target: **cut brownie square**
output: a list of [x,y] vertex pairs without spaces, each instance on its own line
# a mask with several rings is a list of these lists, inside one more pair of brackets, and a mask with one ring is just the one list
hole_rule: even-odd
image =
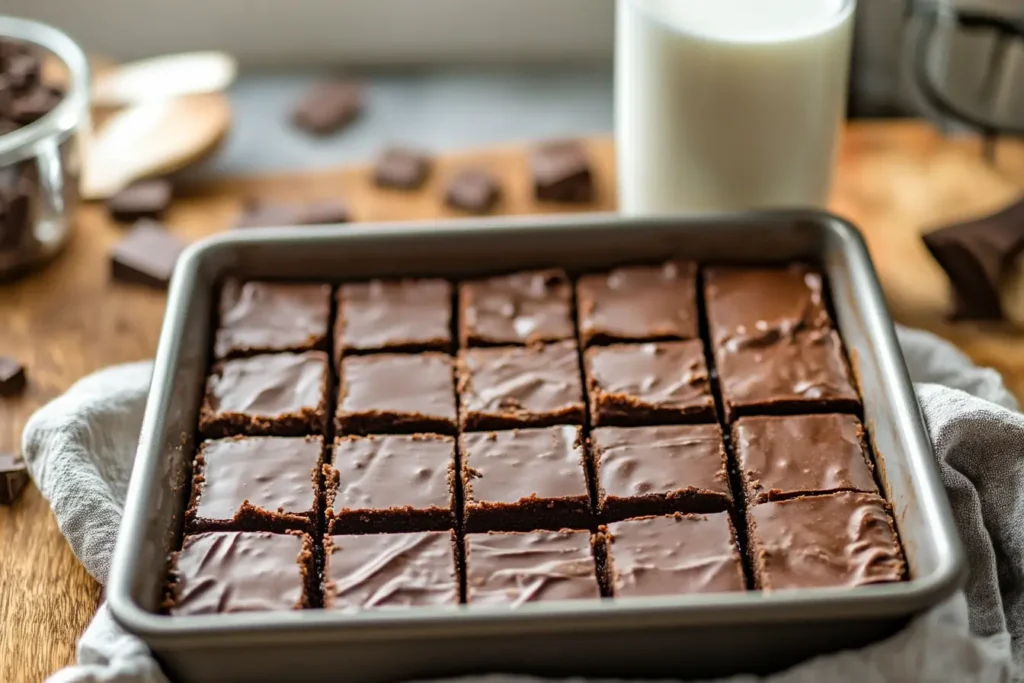
[[330,285],[259,282],[242,282],[230,278],[222,287],[219,308],[219,326],[215,335],[214,350],[216,358],[282,351],[326,350],[331,290]]
[[764,591],[801,588],[828,587],[850,587],[903,580],[905,573],[905,562],[890,515],[888,504],[878,495],[856,492],[841,492],[827,495],[801,497],[751,506],[747,509],[749,546],[756,587]]
[[288,438],[278,437],[234,437],[228,439],[207,441],[202,444],[194,462],[191,501],[185,515],[189,532],[220,530],[250,531],[259,530],[285,531],[291,529],[315,532],[319,499],[319,477],[323,459],[323,437]]
[[611,343],[619,341],[656,341],[690,339],[698,337],[698,321],[696,297],[696,264],[692,262],[672,261],[659,266],[623,267],[604,274],[592,274],[580,278],[577,286],[580,331],[584,345]]
[[534,344],[575,338],[575,333],[571,313],[571,286],[565,271],[553,269],[518,273],[482,280],[463,282],[459,288],[460,326],[460,339],[462,347]]
[[728,512],[704,515],[681,515],[648,517],[609,524],[603,538],[609,593],[617,598],[740,591],[746,590],[741,557]]
[[590,406],[591,423],[595,426],[614,425],[633,426],[637,425],[710,421],[715,420],[715,409],[701,340],[636,344],[622,344],[588,348],[585,353],[585,368]]
[[310,606],[317,582],[311,537],[301,533],[277,534],[266,532],[209,532],[185,537],[182,550],[171,554],[171,577],[165,605],[171,615],[184,615],[300,609]]
[[555,529],[566,527],[587,527],[591,519],[583,449],[579,427],[557,426],[538,429],[521,429],[500,432],[463,434],[460,438],[466,527],[469,531]]
[[455,434],[457,427],[457,417],[452,359],[443,353],[430,352],[419,354],[384,354],[344,357],[341,364],[337,416],[337,429],[344,434],[435,432],[445,434]]
[[505,532],[473,533],[465,535],[466,598],[469,605],[504,605],[515,607],[532,602],[574,599],[600,598],[596,564],[592,554],[591,534],[587,531],[562,531]]
[[473,349],[460,351],[458,384],[462,408],[461,417],[464,429],[470,431],[583,423],[585,412],[576,343],[567,341],[536,347]]
[[340,353],[361,352],[377,350],[394,351],[452,351],[452,287],[449,282],[439,279],[407,279],[389,281],[375,280],[368,282],[343,284],[337,293],[338,311],[335,333],[335,347]]
[[216,438],[243,434],[254,435],[293,436],[322,433],[325,425],[328,373],[328,355],[320,350],[301,353],[267,354],[223,361],[216,364],[207,380],[205,397],[200,416],[200,430],[205,437]]
[[786,417],[748,417],[738,420],[733,427],[733,442],[748,503],[757,504],[802,494],[854,490],[876,493],[877,489],[873,476],[873,469],[863,442],[863,429],[859,419],[850,415],[827,414]]
[[420,606],[456,606],[460,601],[459,578],[456,557],[454,531],[332,536],[325,537],[324,608],[351,611],[379,608],[404,608]]
[[716,348],[716,362],[727,420],[751,414],[788,414],[804,412],[856,412],[860,407],[860,399],[854,387],[838,335],[832,330],[811,330],[765,345],[740,346],[726,345]]
[[456,519],[454,489],[455,441],[452,437],[416,434],[412,435],[382,435],[362,437],[340,437],[335,440],[333,466],[325,468],[326,494],[326,519],[330,533],[353,533],[431,530],[453,528]]
[[633,428],[605,427],[593,430],[591,439],[597,484],[597,509],[602,521],[612,521],[628,517],[677,512],[712,512],[730,509],[732,501],[727,472],[727,460],[721,431],[718,424],[638,427]]

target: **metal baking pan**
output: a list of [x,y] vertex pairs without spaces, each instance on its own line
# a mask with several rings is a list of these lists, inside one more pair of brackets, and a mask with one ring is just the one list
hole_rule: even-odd
[[[135,466],[106,596],[118,623],[146,641],[173,680],[222,683],[294,680],[375,682],[492,671],[553,675],[692,678],[780,669],[816,654],[863,645],[893,633],[914,616],[953,594],[964,576],[964,557],[922,420],[869,255],[856,228],[836,217],[813,212],[774,212],[691,218],[637,219],[603,215],[273,229],[222,234],[192,246],[181,258],[172,284]],[[801,259],[819,262],[827,273],[838,326],[850,354],[863,393],[865,417],[910,566],[911,579],[903,583],[856,588],[533,604],[516,609],[418,609],[341,614],[322,610],[173,617],[158,613],[168,551],[179,538],[195,430],[208,354],[214,284],[227,273],[244,276],[329,280],[418,275],[456,277],[556,265],[579,271],[675,257],[753,263]]]

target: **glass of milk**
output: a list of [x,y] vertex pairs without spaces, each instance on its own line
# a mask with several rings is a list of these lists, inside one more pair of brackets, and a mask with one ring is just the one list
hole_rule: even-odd
[[855,0],[617,0],[616,43],[616,144],[620,211],[630,214],[719,211],[779,207],[825,207],[839,134],[845,111]]

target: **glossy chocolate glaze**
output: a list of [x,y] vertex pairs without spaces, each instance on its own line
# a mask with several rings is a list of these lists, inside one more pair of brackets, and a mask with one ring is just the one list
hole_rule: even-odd
[[331,286],[326,284],[310,284],[246,282],[230,279],[222,287],[219,308],[219,325],[214,342],[215,354],[218,358],[235,355],[279,351],[300,351],[325,348],[330,306]]
[[462,283],[459,289],[460,315],[460,337],[462,346],[483,346],[507,344],[532,344],[573,338],[575,333],[571,317],[571,288],[567,275],[562,270],[543,270],[516,273],[493,278]]
[[449,282],[439,279],[407,279],[403,280],[373,280],[368,282],[343,284],[338,291],[338,316],[335,335],[337,349],[362,351],[378,349],[389,350],[433,350],[446,351],[451,349],[452,286]]

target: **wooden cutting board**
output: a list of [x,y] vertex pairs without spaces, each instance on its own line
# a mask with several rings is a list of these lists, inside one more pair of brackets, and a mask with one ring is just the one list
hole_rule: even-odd
[[[945,139],[924,123],[876,123],[853,124],[845,136],[832,207],[864,229],[898,321],[924,327],[952,339],[978,362],[998,368],[1019,397],[1024,399],[1024,345],[1021,336],[997,327],[950,325],[944,321],[947,281],[920,244],[919,233],[928,227],[992,210],[1009,201],[1024,187],[1024,144],[1007,142],[999,148],[999,163],[994,168],[983,161],[977,139]],[[0,400],[0,450],[17,448],[23,426],[32,412],[85,374],[109,364],[153,357],[165,298],[161,292],[109,282],[106,252],[123,231],[108,220],[101,206],[86,206],[80,211],[77,234],[66,252],[49,268],[15,284],[0,287],[0,353],[12,354],[27,364],[31,386],[23,397]],[[38,681],[73,659],[74,643],[95,610],[102,592],[69,551],[45,502],[31,487],[13,508],[0,508],[0,682]],[[346,197],[359,221],[447,218],[458,214],[444,208],[438,198],[445,178],[457,167],[468,164],[487,166],[500,176],[506,192],[497,212],[515,214],[550,212],[552,207],[537,204],[531,199],[523,147],[510,147],[441,157],[428,188],[413,194],[374,189],[364,168],[257,178],[233,178],[189,188],[167,217],[169,227],[185,239],[196,239],[232,225],[244,197],[256,195],[287,201]],[[613,149],[609,139],[588,141],[597,169],[600,200],[586,210],[613,210]]]

